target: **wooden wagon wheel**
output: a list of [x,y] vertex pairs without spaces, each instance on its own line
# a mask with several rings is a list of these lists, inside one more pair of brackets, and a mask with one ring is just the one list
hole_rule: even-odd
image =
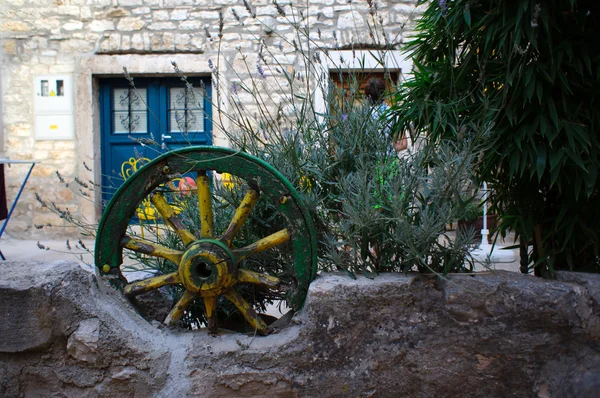
[[[209,331],[216,332],[216,309],[219,296],[224,297],[234,304],[252,328],[263,334],[270,332],[267,325],[236,288],[240,283],[250,283],[269,289],[285,289],[288,306],[297,311],[303,304],[309,284],[315,276],[317,258],[315,229],[306,207],[289,181],[269,164],[245,153],[217,147],[197,146],[171,151],[151,161],[124,182],[106,207],[97,232],[95,262],[101,273],[124,280],[121,272],[124,248],[150,256],[166,259],[177,265],[177,271],[126,284],[123,288],[124,295],[131,297],[168,285],[180,285],[183,289],[183,294],[164,321],[167,325],[177,323],[193,300],[203,299]],[[211,184],[209,176],[211,172],[228,173],[246,182],[249,188],[225,231],[215,231],[211,199]],[[139,204],[148,197],[168,227],[178,235],[183,244],[184,250],[175,250],[127,233],[129,225]],[[189,173],[197,173],[196,181],[201,231],[190,231],[162,193],[156,188]],[[275,204],[285,223],[278,231],[243,247],[235,247],[236,236],[250,215],[255,204],[263,199]],[[276,273],[282,269],[280,264],[263,272],[252,271],[243,267],[245,259],[281,245],[289,246],[291,263],[284,266],[284,271],[293,278],[281,279]]]

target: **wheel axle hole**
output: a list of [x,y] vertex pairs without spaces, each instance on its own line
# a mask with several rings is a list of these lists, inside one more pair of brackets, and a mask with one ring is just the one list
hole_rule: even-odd
[[194,269],[194,273],[198,276],[202,278],[207,278],[211,276],[212,274],[212,269],[208,263],[202,262],[200,262],[195,265]]

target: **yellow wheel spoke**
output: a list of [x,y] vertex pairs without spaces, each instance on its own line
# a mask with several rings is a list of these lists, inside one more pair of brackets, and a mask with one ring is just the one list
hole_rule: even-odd
[[183,242],[186,246],[196,240],[195,236],[185,228],[182,222],[176,214],[174,210],[167,202],[163,195],[159,193],[155,193],[151,198],[152,202],[163,218],[168,225],[179,235]]
[[143,280],[134,282],[125,286],[124,290],[124,294],[129,297],[131,297],[168,285],[173,284],[180,283],[180,279],[177,272],[173,273],[150,278]]
[[167,325],[172,325],[177,323],[183,316],[185,311],[189,306],[192,302],[196,296],[196,294],[186,290],[181,298],[178,302],[170,312],[166,318],[164,322]]
[[261,195],[256,190],[250,189],[246,194],[241,203],[238,207],[227,229],[220,240],[230,247],[233,239],[239,231],[251,213],[254,206]]
[[266,324],[259,316],[249,303],[232,287],[223,294],[228,300],[232,302],[244,317],[251,326],[260,333],[263,333],[267,328]]
[[238,262],[254,254],[259,253],[272,248],[280,245],[290,240],[291,237],[287,229],[283,229],[258,241],[251,244],[243,248],[237,249],[233,251],[234,256],[235,255]]
[[245,269],[239,269],[238,278],[239,282],[245,282],[265,286],[271,288],[276,288],[279,286],[280,282],[279,278],[260,273],[255,272]]
[[214,236],[212,207],[210,187],[210,181],[205,171],[199,171],[196,181],[197,187],[197,192],[201,226],[201,238],[211,238]]
[[164,246],[142,239],[133,238],[127,235],[122,238],[120,243],[122,247],[132,250],[139,253],[146,254],[151,256],[164,258],[169,260],[179,266],[183,253],[182,251],[174,250]]
[[213,333],[217,332],[216,316],[216,312],[217,300],[216,296],[213,296],[204,298],[205,310],[205,314],[207,321],[209,331]]

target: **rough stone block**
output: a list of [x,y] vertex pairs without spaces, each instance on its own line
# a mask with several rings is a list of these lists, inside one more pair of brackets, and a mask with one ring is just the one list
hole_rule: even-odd
[[2,268],[2,278],[0,278],[0,352],[9,353],[16,353],[40,349],[50,344],[53,332],[53,325],[51,301],[51,292],[68,272],[68,268],[56,263],[48,263],[31,268],[30,264],[23,262],[16,262]]
[[338,19],[337,25],[337,29],[343,30],[352,29],[360,29],[365,27],[366,23],[361,13],[356,11],[352,11],[347,13],[341,14]]
[[79,21],[73,21],[75,22],[71,22],[65,23],[62,28],[68,31],[79,30],[83,28],[83,23]]
[[176,25],[172,22],[153,22],[148,25],[148,29],[151,30],[172,30],[176,28]]
[[113,21],[107,20],[94,20],[88,25],[87,29],[91,30],[93,32],[101,32],[113,30],[115,29],[115,25]]
[[[0,396],[47,396],[49,392],[57,395],[72,396],[158,396],[163,388],[168,377],[170,353],[162,341],[161,333],[139,318],[113,289],[98,282],[94,276],[73,262],[59,261],[45,264],[37,262],[4,262],[0,279]],[[13,318],[10,308],[18,309],[21,317]],[[148,350],[153,340],[163,348]],[[136,341],[143,342],[139,351],[130,345]]]
[[100,322],[98,318],[89,318],[91,319],[82,320],[77,329],[69,338],[67,344],[67,350],[68,354],[78,360],[92,363],[96,362],[97,356],[99,336],[100,334]]
[[142,35],[138,33],[135,33],[131,38],[131,46],[133,49],[140,50],[144,49],[144,41]]
[[190,15],[191,18],[200,20],[200,22],[202,22],[210,20],[218,20],[219,18],[219,12],[217,11],[201,11],[197,12],[191,12]]
[[176,9],[171,12],[170,19],[174,21],[179,21],[186,20],[188,17],[188,10],[186,9]]
[[168,21],[169,19],[169,15],[168,11],[164,10],[158,10],[152,12],[152,21]]
[[195,4],[195,0],[164,0],[164,6],[167,7],[172,8],[182,6],[190,6]]
[[120,51],[127,51],[131,49],[131,37],[128,35],[123,35],[121,41]]
[[86,22],[92,19],[92,12],[90,7],[81,7],[80,10],[80,19],[82,22]]
[[179,24],[179,29],[186,30],[197,30],[201,29],[203,25],[201,21],[195,20],[189,20],[183,22]]
[[139,18],[122,18],[119,22],[117,26],[117,30],[124,31],[137,31],[143,29],[146,24],[147,23]]
[[65,15],[79,17],[80,13],[80,8],[79,6],[65,5],[59,5],[58,8],[58,14],[61,15]]
[[31,26],[23,22],[19,21],[5,21],[7,22],[3,22],[0,26],[0,31],[5,32],[26,32],[31,30]]
[[[105,17],[108,18],[120,18],[129,16],[130,13],[128,9],[122,8],[118,7],[120,8],[114,8],[107,11]],[[98,18],[102,18],[99,16],[95,17]]]
[[175,34],[175,45],[177,50],[186,51],[186,50],[190,50],[190,46],[191,38],[189,34]]
[[132,9],[131,12],[136,15],[143,15],[150,14],[150,8],[148,7],[139,7]]
[[143,0],[118,0],[118,4],[122,6],[139,6],[144,4]]
[[5,40],[2,46],[5,53],[6,54],[11,55],[15,55],[17,52],[17,45],[15,40]]

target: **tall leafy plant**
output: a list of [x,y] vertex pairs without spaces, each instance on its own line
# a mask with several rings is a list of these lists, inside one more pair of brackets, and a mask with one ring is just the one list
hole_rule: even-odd
[[402,87],[394,113],[399,120],[398,129],[424,132],[432,144],[443,139],[459,140],[474,129],[491,128],[493,137],[491,146],[480,160],[476,172],[493,190],[491,209],[502,216],[500,232],[513,230],[520,239],[522,248],[532,241],[534,250],[522,261],[522,271],[533,266],[537,275],[551,276],[556,269],[599,270],[600,203],[597,182],[600,153],[599,133],[600,113],[596,110],[600,91],[600,6],[596,1],[574,0],[438,0],[430,3],[417,24],[417,33],[407,47],[415,63],[414,78]]

